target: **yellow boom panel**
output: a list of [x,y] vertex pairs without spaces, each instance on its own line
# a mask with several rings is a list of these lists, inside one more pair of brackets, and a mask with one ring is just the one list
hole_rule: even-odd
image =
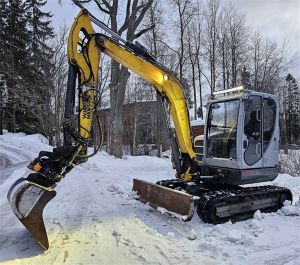
[[[87,11],[82,9],[74,21],[70,31],[68,41],[68,51],[67,49],[69,63],[76,66],[79,72],[79,81],[81,89],[79,97],[79,106],[80,110],[79,117],[79,130],[81,137],[86,139],[90,137],[94,107],[95,97],[94,89],[98,86],[98,73],[100,57],[100,52],[95,40],[94,31]],[[91,38],[86,38],[85,34],[90,37]]]

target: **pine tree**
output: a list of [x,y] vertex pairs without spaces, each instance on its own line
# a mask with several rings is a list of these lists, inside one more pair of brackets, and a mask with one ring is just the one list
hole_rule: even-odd
[[5,59],[7,52],[7,45],[5,44],[7,39],[7,37],[5,33],[7,26],[8,22],[7,24],[8,17],[7,19],[8,13],[7,15],[8,9],[7,11],[8,1],[6,0],[0,0],[0,74],[4,74],[5,72],[5,65],[6,59]]
[[0,0],[0,60],[0,73],[4,74],[8,90],[8,101],[4,109],[5,113],[4,117],[9,131],[14,132],[17,130],[32,133],[38,132],[48,136],[49,126],[51,126],[47,120],[49,116],[49,108],[51,100],[51,89],[53,85],[51,77],[53,51],[49,48],[48,41],[54,36],[53,29],[50,24],[51,13],[40,10],[46,5],[46,0]]
[[51,49],[47,43],[47,41],[53,38],[54,34],[53,29],[51,25],[51,18],[52,16],[50,12],[44,12],[40,9],[46,5],[46,0],[25,0],[25,8],[29,33],[30,37],[29,42],[29,49],[31,56],[30,60],[35,66],[35,70],[39,70],[41,66],[45,72],[45,67],[51,60],[52,53]]
[[[50,12],[44,12],[41,10],[47,2],[44,0],[25,0],[24,4],[24,8],[27,21],[27,29],[29,38],[28,41],[28,53],[26,75],[26,86],[27,94],[31,95],[32,99],[28,99],[33,103],[28,105],[34,107],[27,109],[20,125],[23,131],[30,130],[28,131],[39,132],[47,135],[49,131],[49,127],[44,122],[47,117],[45,114],[49,114],[49,107],[51,95],[51,89],[53,85],[51,81],[50,74],[52,65],[51,62],[53,52],[47,43],[49,39],[53,38],[54,34],[51,25],[51,16]],[[29,123],[32,126],[28,126]]]
[[299,88],[295,78],[289,73],[286,77],[287,87],[286,100],[285,98],[286,104],[286,106],[284,106],[286,109],[286,124],[288,141],[291,143],[296,143],[300,135],[299,133],[300,125],[300,105],[299,107],[300,93]]
[[28,32],[26,27],[27,23],[24,13],[25,4],[20,0],[8,0],[8,19],[7,23],[8,23],[5,33],[8,37],[9,49],[9,53],[12,58],[14,66],[12,66],[15,70],[15,71],[19,73],[23,70],[26,65],[24,65],[27,56],[28,38]]
[[4,134],[3,133],[3,117],[4,97],[5,88],[6,84],[5,79],[6,81],[5,74],[6,70],[5,72],[6,53],[7,55],[5,41],[6,37],[4,33],[4,30],[7,26],[7,0],[0,0],[0,135]]
[[53,29],[50,24],[51,24],[51,18],[52,16],[50,12],[44,12],[41,10],[45,5],[47,1],[45,0],[25,0],[25,7],[28,23],[30,29],[29,30],[31,34],[31,38],[32,50],[38,50],[39,48],[43,48],[46,50],[50,49],[48,45],[44,42],[54,37]]
[[12,132],[16,132],[16,112],[21,111],[20,97],[21,99],[20,91],[22,91],[23,81],[22,71],[26,68],[26,63],[28,39],[26,24],[26,18],[24,15],[24,3],[20,0],[6,0],[5,17],[5,25],[1,32],[4,37],[3,41],[5,46],[5,56],[4,65],[5,77],[7,82],[8,92],[8,103],[5,109],[5,118],[7,122],[7,129]]

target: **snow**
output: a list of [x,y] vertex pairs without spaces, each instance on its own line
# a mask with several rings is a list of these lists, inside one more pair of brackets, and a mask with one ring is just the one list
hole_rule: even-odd
[[195,213],[191,222],[183,222],[171,216],[162,213],[136,200],[136,195],[131,189],[133,177],[153,182],[175,176],[169,159],[141,156],[137,157],[125,156],[120,160],[102,151],[86,163],[73,169],[61,182],[56,189],[57,195],[45,208],[44,217],[50,244],[50,249],[46,253],[36,243],[28,232],[13,214],[6,200],[7,191],[16,179],[27,176],[30,171],[26,169],[26,164],[42,150],[52,149],[40,135],[6,134],[0,137],[0,200],[0,264],[143,264],[295,264],[300,264],[300,177],[295,177],[285,174],[280,174],[273,184],[284,186],[292,190],[294,198],[293,206],[286,202],[284,207],[276,213],[265,214],[257,211],[252,219],[232,224],[231,222],[219,225],[204,224]]
[[196,126],[205,125],[205,121],[203,119],[197,118],[196,120],[192,120],[190,121],[191,127]]

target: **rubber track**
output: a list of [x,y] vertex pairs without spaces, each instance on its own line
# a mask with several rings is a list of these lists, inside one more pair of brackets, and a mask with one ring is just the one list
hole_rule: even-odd
[[239,203],[245,201],[268,198],[272,197],[278,200],[277,206],[263,209],[260,209],[260,211],[265,212],[276,211],[282,207],[285,200],[289,200],[292,201],[292,195],[290,190],[282,187],[272,186],[262,186],[258,187],[251,187],[247,188],[218,190],[213,191],[209,191],[202,193],[199,197],[198,203],[197,212],[199,216],[204,222],[216,224],[225,222],[229,220],[233,222],[247,219],[252,217],[252,216],[255,211],[242,212],[233,216],[221,218],[216,215],[216,206],[218,203],[225,202],[231,205],[235,203]]

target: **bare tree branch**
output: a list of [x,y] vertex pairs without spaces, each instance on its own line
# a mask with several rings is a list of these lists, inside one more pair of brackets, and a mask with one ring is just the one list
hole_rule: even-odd
[[130,15],[131,11],[130,13],[131,0],[128,0],[127,3],[126,12],[126,16],[123,24],[119,30],[118,29],[118,34],[120,35],[125,31],[127,27],[129,22]]
[[153,2],[153,0],[148,0],[147,4],[144,6],[140,13],[140,14],[136,20],[133,27],[134,31],[137,29],[144,17],[148,9],[149,9]]
[[135,39],[140,37],[141,36],[145,33],[153,29],[154,27],[155,29],[155,25],[151,25],[150,27],[144,29],[139,31],[139,32],[134,35],[134,37]]
[[[112,9],[112,8],[107,1],[103,0],[101,1],[97,1],[95,0],[95,2],[99,9],[103,12],[107,14],[110,14]],[[105,7],[102,6],[104,5]]]

